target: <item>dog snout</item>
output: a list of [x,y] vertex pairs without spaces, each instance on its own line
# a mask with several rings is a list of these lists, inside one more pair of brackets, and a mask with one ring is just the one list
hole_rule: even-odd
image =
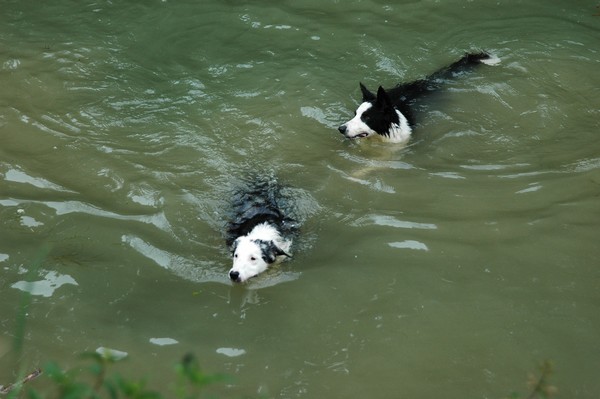
[[239,282],[240,280],[240,273],[237,271],[232,270],[232,271],[229,272],[229,276],[231,280],[235,282]]
[[338,126],[338,129],[341,134],[345,134],[347,130],[347,128],[345,124]]

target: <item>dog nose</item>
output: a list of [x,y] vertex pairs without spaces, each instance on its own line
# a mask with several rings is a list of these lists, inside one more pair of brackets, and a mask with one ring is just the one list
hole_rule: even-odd
[[341,134],[345,134],[345,133],[347,129],[348,128],[344,125],[340,125],[338,128],[338,129]]
[[229,274],[229,276],[231,280],[236,282],[239,281],[239,272],[235,271],[230,271]]

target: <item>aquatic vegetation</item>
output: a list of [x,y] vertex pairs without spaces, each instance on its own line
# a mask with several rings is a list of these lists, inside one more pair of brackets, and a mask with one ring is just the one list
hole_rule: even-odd
[[[192,354],[186,354],[180,362],[174,367],[174,378],[175,384],[172,388],[174,396],[163,393],[148,387],[148,381],[144,379],[134,379],[117,372],[109,374],[111,365],[124,359],[117,356],[113,356],[109,350],[103,353],[86,353],[81,358],[91,363],[83,367],[78,367],[68,370],[64,370],[55,362],[49,362],[41,369],[37,369],[16,383],[4,385],[0,385],[0,394],[8,394],[7,398],[27,397],[33,399],[53,398],[66,399],[97,399],[106,398],[159,399],[166,397],[173,397],[181,399],[201,398],[207,386],[219,382],[227,380],[227,376],[220,374],[207,374],[201,370],[197,358]],[[50,381],[49,388],[44,388],[44,392],[28,383],[41,376]]]
[[552,361],[546,360],[539,367],[539,375],[534,373],[530,373],[527,380],[527,386],[529,394],[526,396],[522,396],[515,392],[508,397],[511,399],[525,398],[528,399],[548,399],[554,396],[558,391],[556,386],[550,384],[549,379],[550,375],[554,372]]

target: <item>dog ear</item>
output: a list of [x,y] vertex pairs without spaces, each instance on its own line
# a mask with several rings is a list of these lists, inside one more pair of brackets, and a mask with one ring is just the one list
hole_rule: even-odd
[[236,250],[239,243],[239,238],[238,238],[234,240],[231,246],[231,256],[233,256],[234,255]]
[[274,241],[270,240],[269,241],[263,240],[254,240],[260,246],[262,254],[263,260],[269,264],[275,262],[277,256],[283,255],[288,257],[292,256],[288,254],[276,245],[275,245]]
[[389,96],[385,90],[382,86],[379,86],[377,93],[376,103],[381,106],[386,107],[393,107],[392,102]]
[[273,244],[275,249],[275,252],[276,256],[285,256],[289,258],[293,257],[292,256]]
[[372,101],[376,99],[376,96],[371,92],[361,83],[359,83],[363,98],[362,101],[365,102]]

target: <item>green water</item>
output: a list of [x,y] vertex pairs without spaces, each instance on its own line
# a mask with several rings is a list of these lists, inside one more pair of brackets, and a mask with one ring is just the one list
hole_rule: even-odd
[[[185,353],[194,351],[206,371],[229,373],[234,380],[215,390],[219,397],[327,398],[502,398],[516,391],[527,397],[526,376],[547,358],[555,363],[554,384],[563,398],[595,398],[600,392],[597,371],[600,364],[600,128],[600,17],[595,2],[577,1],[286,1],[164,1],[137,2],[1,1],[0,7],[0,385],[15,380],[19,366],[29,370],[53,359],[66,366],[77,364],[77,354],[104,346],[129,353],[126,371],[147,377],[160,390],[171,384],[171,366]],[[243,286],[232,286],[225,275],[231,265],[223,239],[224,213],[232,184],[250,170],[275,174],[295,191],[303,224],[293,260]],[[499,66],[481,68],[454,81],[423,110],[424,117],[407,148],[393,148],[374,142],[347,142],[335,128],[351,116],[359,98],[358,81],[372,88],[421,77],[474,49],[487,49],[503,59]],[[16,359],[10,353],[23,290],[34,293],[27,315],[23,353]]]

